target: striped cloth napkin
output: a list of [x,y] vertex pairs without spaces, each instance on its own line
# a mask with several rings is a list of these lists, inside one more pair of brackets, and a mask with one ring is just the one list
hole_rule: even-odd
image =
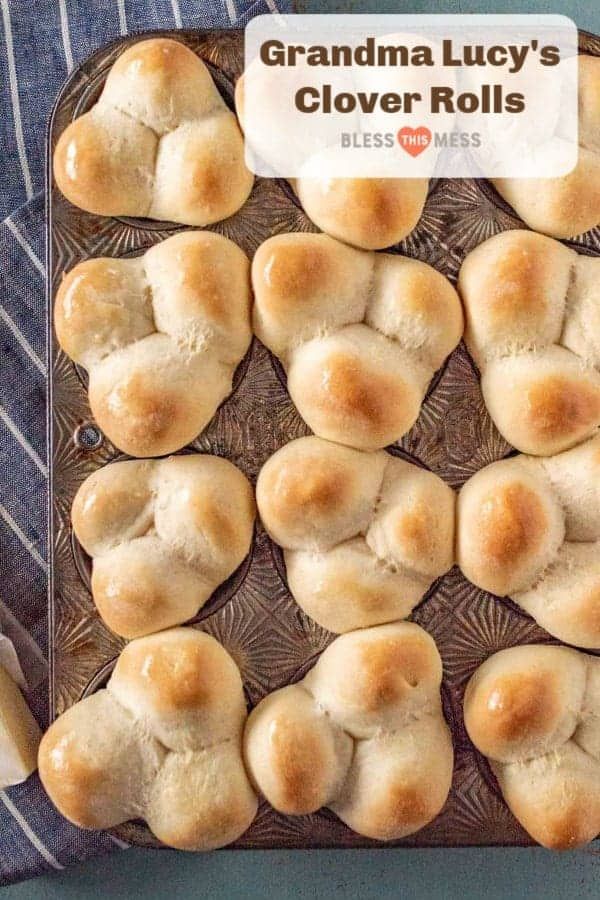
[[[289,0],[65,0],[0,0],[3,33],[0,51],[0,143],[3,149],[3,173],[0,198],[0,631],[7,632],[21,654],[21,661],[30,689],[26,697],[41,726],[47,725],[47,685],[43,664],[47,653],[46,590],[47,561],[46,506],[47,471],[45,437],[46,370],[44,286],[44,164],[46,125],[55,96],[69,71],[97,48],[121,35],[147,29],[190,27],[241,27],[256,14],[289,10]],[[25,783],[0,793],[0,886],[37,875],[126,845],[106,833],[79,831],[57,814],[45,796],[36,775]]]

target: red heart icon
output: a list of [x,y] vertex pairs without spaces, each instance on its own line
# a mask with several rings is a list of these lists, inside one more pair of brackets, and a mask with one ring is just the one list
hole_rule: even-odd
[[427,127],[421,126],[413,128],[406,126],[397,131],[397,139],[402,149],[412,156],[415,157],[421,154],[430,144],[432,137],[431,131]]

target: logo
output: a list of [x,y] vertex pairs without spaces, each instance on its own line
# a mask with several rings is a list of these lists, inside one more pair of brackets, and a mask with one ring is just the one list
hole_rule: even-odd
[[416,128],[406,126],[397,131],[397,140],[404,151],[413,157],[420,155],[429,145],[432,139],[431,131],[426,126],[420,126]]
[[393,148],[396,144],[413,158],[417,157],[431,145],[438,149],[462,149],[470,147],[478,148],[482,146],[482,135],[478,132],[431,132],[429,128],[422,126],[415,128],[404,126],[395,135],[391,132],[342,132],[340,144],[343,149],[370,149]]

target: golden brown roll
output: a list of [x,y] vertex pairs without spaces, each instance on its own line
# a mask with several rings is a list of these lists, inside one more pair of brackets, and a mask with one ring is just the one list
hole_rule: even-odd
[[321,437],[364,450],[376,450],[397,440],[414,425],[430,379],[462,337],[463,322],[459,298],[447,279],[427,264],[397,255],[371,253],[352,249],[328,236],[296,233],[272,237],[259,247],[252,263],[252,280],[255,294],[254,331],[267,347],[280,358],[288,374],[288,390],[304,421]]
[[292,441],[275,453],[263,466],[257,482],[257,501],[262,521],[269,535],[283,547],[290,591],[302,609],[326,629],[340,633],[407,617],[437,577],[453,565],[455,494],[437,475],[381,451],[373,453],[360,452],[311,436]]
[[370,178],[320,178],[307,176],[295,179],[292,184],[305,213],[322,231],[343,242],[367,250],[376,250],[390,247],[407,237],[418,224],[427,198],[428,179]]
[[245,166],[243,140],[235,115],[227,109],[205,65],[193,52],[178,41],[162,38],[154,38],[135,43],[121,54],[110,70],[100,97],[92,109],[71,123],[59,138],[54,153],[54,177],[59,188],[68,200],[84,210],[106,216],[126,215],[172,221],[195,226],[204,226],[229,217],[241,207],[251,192],[254,177]]
[[529,227],[557,238],[573,238],[600,224],[600,59],[587,55],[580,55],[579,61],[579,159],[574,169],[566,175],[555,178],[517,178],[495,179],[493,183],[499,192]]
[[488,757],[506,801],[515,816],[534,839],[545,847],[559,850],[576,848],[594,839],[600,831],[600,659],[569,648],[541,645],[522,645],[499,651],[483,663],[471,678],[464,697],[465,723],[469,736],[479,751]]
[[252,488],[244,475],[228,460],[209,455],[194,454],[158,460],[116,462],[97,470],[84,481],[74,498],[72,514],[74,532],[85,550],[92,558],[92,592],[94,601],[103,620],[115,633],[127,638],[137,637],[186,621],[196,614],[215,590],[241,563],[248,553],[251,545],[255,509]]
[[82,828],[109,828],[132,818],[144,818],[158,839],[173,847],[185,850],[209,850],[232,842],[246,830],[256,814],[257,800],[244,769],[241,745],[246,709],[240,673],[231,657],[213,637],[190,628],[177,628],[130,642],[121,653],[107,687],[77,703],[52,724],[40,744],[39,768],[43,786],[60,813]]
[[337,637],[302,681],[267,696],[251,713],[244,734],[244,754],[251,778],[273,807],[289,815],[301,815],[328,805],[353,831],[380,840],[395,840],[417,831],[437,816],[446,801],[452,780],[453,754],[450,734],[443,717],[440,700],[441,662],[434,640],[414,623],[392,623]]
[[600,649],[600,434],[583,444],[556,456],[542,459],[533,457],[518,456],[490,464],[468,480],[460,492],[457,507],[457,561],[466,577],[479,587],[500,596],[508,595],[551,634],[569,643],[591,649]]
[[[418,224],[427,198],[429,179],[319,177],[305,175],[289,181],[305,213],[319,229],[340,241],[365,250],[376,250],[390,247],[408,236]],[[249,138],[253,148],[261,155],[261,143],[275,141],[278,146],[278,156],[287,159],[294,158],[295,148],[285,145],[285,111],[283,107],[286,97],[301,85],[304,78],[310,77],[310,71],[300,65],[299,69],[278,70],[275,79],[272,71],[254,68],[253,75],[258,78],[256,96],[263,96],[264,102],[270,105],[269,122],[276,117],[282,123],[280,134],[266,136],[263,128]],[[237,81],[235,95],[236,109],[240,122],[244,128],[244,74]],[[340,148],[333,146],[320,153],[319,160],[326,159],[328,167],[332,167]],[[300,152],[298,160],[306,161],[304,153]]]
[[89,372],[89,401],[96,423],[115,445],[130,455],[140,457],[158,456],[173,452],[193,440],[209,422],[221,402],[231,393],[234,370],[248,348],[251,339],[249,262],[245,255],[232,241],[210,232],[192,231],[175,235],[149,249],[143,256],[132,259],[97,258],[78,263],[64,278],[57,292],[55,307],[56,336],[63,350]]
[[600,259],[580,255],[548,237],[523,230],[502,232],[484,242],[469,254],[461,267],[458,286],[464,303],[466,316],[465,342],[481,371],[481,387],[488,410],[497,427],[507,441],[523,452],[543,456],[559,453],[591,436],[600,424]]
[[37,752],[41,734],[40,729],[18,687],[4,668],[0,664],[0,790],[12,785],[25,781],[37,767]]

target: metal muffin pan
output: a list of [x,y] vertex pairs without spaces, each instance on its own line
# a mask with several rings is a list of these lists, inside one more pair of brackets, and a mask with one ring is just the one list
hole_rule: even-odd
[[[105,683],[123,643],[101,623],[89,591],[90,561],[74,537],[70,521],[71,500],[84,478],[101,466],[124,457],[96,428],[87,401],[85,375],[57,347],[52,324],[53,299],[64,272],[91,256],[134,256],[184,227],[141,219],[100,217],[80,211],[63,199],[53,182],[51,163],[55,141],[70,121],[94,104],[110,66],[125,47],[142,37],[137,34],[100,49],[69,76],[56,101],[47,136],[47,226],[50,488],[50,570],[49,599],[51,719]],[[494,651],[520,643],[558,643],[509,600],[499,600],[473,586],[455,568],[435,583],[410,617],[434,636],[444,662],[443,706],[453,734],[455,766],[452,790],[442,813],[423,830],[390,846],[528,845],[532,842],[505,805],[488,763],[471,745],[463,724],[462,701],[465,684],[476,667]],[[218,637],[241,669],[249,705],[255,705],[266,693],[301,678],[334,637],[301,612],[288,592],[282,555],[257,522],[250,556],[208,602],[191,624]],[[479,468],[513,452],[494,427],[484,407],[476,370],[462,343],[433,379],[421,415],[412,430],[388,451],[433,470],[456,489]],[[182,452],[209,452],[229,458],[254,482],[261,465],[283,444],[308,432],[288,396],[281,366],[256,338],[236,373],[233,391],[204,432]],[[422,218],[410,236],[391,250],[427,261],[454,282],[467,252],[495,233],[524,225],[486,180],[439,180],[432,184]],[[236,215],[210,228],[235,240],[251,258],[259,244],[275,233],[317,230],[302,212],[286,182],[256,178],[252,196]],[[251,828],[232,846],[240,848],[367,847],[386,846],[354,833],[327,810],[296,818],[284,817],[264,802]],[[177,38],[197,53],[208,65],[227,103],[232,104],[233,86],[243,67],[242,31],[186,31],[153,33]],[[123,839],[142,845],[159,846],[144,824],[132,821],[113,830]],[[600,254],[600,228],[568,243],[580,252]],[[580,50],[600,56],[600,38],[581,33]]]

